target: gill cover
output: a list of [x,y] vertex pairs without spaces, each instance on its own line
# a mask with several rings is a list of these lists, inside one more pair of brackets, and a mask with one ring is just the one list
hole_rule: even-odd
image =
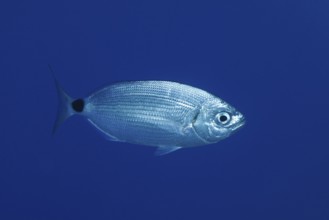
[[194,128],[198,135],[202,138],[209,143],[214,143],[220,140],[224,139],[229,136],[231,132],[230,127],[230,121],[233,114],[234,109],[230,108],[225,102],[218,98],[214,98],[205,102],[202,106],[199,114],[196,119],[194,123]]

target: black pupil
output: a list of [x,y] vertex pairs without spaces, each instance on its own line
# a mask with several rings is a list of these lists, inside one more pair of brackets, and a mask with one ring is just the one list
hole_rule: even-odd
[[227,121],[227,116],[223,115],[221,116],[219,117],[221,118],[219,118],[221,122],[223,122]]

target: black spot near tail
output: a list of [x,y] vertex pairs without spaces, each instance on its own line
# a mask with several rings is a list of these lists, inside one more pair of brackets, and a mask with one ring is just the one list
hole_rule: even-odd
[[83,111],[84,107],[84,100],[82,99],[77,99],[73,101],[71,105],[72,105],[72,107],[75,112],[79,112],[79,113]]

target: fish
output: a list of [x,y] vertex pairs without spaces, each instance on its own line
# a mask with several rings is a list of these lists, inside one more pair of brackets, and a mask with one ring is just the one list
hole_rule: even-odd
[[53,130],[54,133],[64,121],[74,115],[79,115],[85,118],[99,131],[109,140],[134,144],[157,147],[154,155],[164,155],[183,148],[188,148],[213,144],[228,137],[242,127],[245,123],[245,117],[232,106],[223,100],[203,90],[187,85],[176,82],[151,80],[147,81],[127,81],[110,84],[92,93],[88,97],[74,99],[66,93],[57,80],[55,80],[59,101],[57,116]]

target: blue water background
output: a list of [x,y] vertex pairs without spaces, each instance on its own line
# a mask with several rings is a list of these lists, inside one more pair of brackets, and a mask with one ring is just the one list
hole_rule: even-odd
[[[204,1],[170,0],[66,1],[17,0],[0,2],[1,139],[0,144],[0,220],[106,219],[115,220],[213,220],[250,219],[254,220],[329,219],[329,144],[328,140],[329,122],[329,1],[300,0]],[[177,81],[204,89],[222,98],[240,110],[247,117],[247,125],[231,137],[217,144],[188,150],[181,150],[163,157],[153,157],[154,148],[106,141],[83,118],[73,117],[63,125],[54,137],[51,132],[57,109],[57,99],[53,80],[47,66],[52,65],[61,84],[74,97],[83,97],[106,84],[119,81],[152,79]]]

